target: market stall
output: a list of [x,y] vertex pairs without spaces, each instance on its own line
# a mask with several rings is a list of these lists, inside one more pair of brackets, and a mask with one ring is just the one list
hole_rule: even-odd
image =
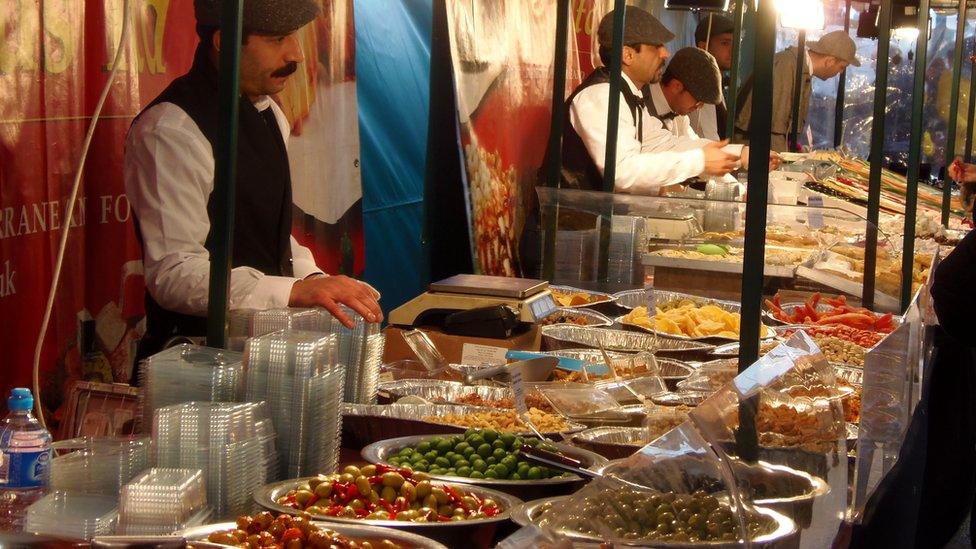
[[[869,163],[831,151],[784,155],[784,165],[772,172],[759,161],[742,174],[745,197],[711,181],[702,192],[689,189],[648,196],[558,188],[558,158],[548,166],[548,185],[537,188],[545,262],[543,279],[462,274],[440,281],[390,313],[386,327],[357,316],[350,328],[321,308],[228,309],[237,89],[224,79],[228,133],[217,148],[216,234],[221,250],[212,261],[207,343],[175,345],[146,359],[140,371],[138,436],[79,438],[54,443],[49,493],[28,508],[17,543],[73,543],[71,539],[133,544],[132,535],[163,547],[343,547],[356,548],[529,547],[606,544],[664,547],[826,547],[869,513],[874,492],[896,463],[928,373],[933,318],[928,287],[939,262],[965,234],[965,206],[940,190],[882,169],[880,148]],[[756,104],[768,102],[775,13],[771,2],[761,2],[755,16]],[[563,93],[570,2],[558,1],[555,95]],[[752,159],[769,157],[770,120],[766,112],[755,119]],[[224,15],[236,44],[241,2],[226,2]],[[563,103],[553,98],[552,132],[559,135]],[[620,67],[624,31],[618,30],[611,67]],[[234,48],[226,48],[223,66],[237,66]],[[617,106],[612,106],[608,133],[616,133]],[[617,28],[622,30],[624,1],[617,1]],[[736,1],[738,38],[745,1]],[[613,191],[613,170],[607,168],[605,191]],[[618,77],[609,86],[618,101]]]

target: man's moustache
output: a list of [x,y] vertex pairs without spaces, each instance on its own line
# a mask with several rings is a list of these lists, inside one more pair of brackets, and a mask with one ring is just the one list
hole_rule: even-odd
[[271,75],[273,77],[286,77],[292,74],[297,70],[298,64],[297,62],[290,62],[284,66],[274,71]]

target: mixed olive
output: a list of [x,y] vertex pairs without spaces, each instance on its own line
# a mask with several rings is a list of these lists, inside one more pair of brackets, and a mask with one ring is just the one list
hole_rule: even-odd
[[433,437],[414,446],[402,448],[386,460],[391,464],[409,468],[414,471],[426,472],[433,475],[444,475],[480,479],[523,480],[546,479],[573,475],[541,466],[536,466],[521,458],[520,453],[523,444],[553,452],[558,452],[553,445],[531,437],[522,437],[487,429],[469,429],[462,435],[447,437]]
[[322,475],[310,479],[279,498],[277,503],[318,516],[371,520],[389,520],[413,522],[443,522],[484,519],[496,516],[502,511],[496,501],[444,484],[432,483],[428,474],[383,465],[368,465],[363,467],[347,466],[340,474]]
[[[650,491],[645,492],[609,490],[587,496],[567,515],[564,508],[550,511],[546,514],[557,514],[553,519],[543,518],[553,526],[569,529],[590,535],[603,536],[610,531],[617,539],[689,542],[733,541],[739,538],[739,524],[729,505],[704,491],[697,491],[692,494]],[[772,518],[753,512],[747,512],[746,522],[750,539],[773,532],[776,525]]]
[[271,548],[294,549],[401,549],[401,545],[385,539],[373,540],[353,540],[333,530],[311,523],[307,516],[295,517],[283,514],[275,517],[270,512],[263,512],[253,516],[240,516],[236,522],[236,529],[209,533],[208,542],[249,549]]

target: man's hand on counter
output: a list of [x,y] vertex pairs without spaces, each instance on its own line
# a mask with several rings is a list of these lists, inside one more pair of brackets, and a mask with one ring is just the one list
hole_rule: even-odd
[[382,322],[383,314],[378,302],[378,296],[372,288],[357,280],[341,275],[312,277],[297,281],[292,287],[288,306],[295,307],[323,307],[347,327],[353,328],[355,324],[351,318],[342,311],[339,305],[343,304],[357,312],[368,322]]
[[722,150],[729,142],[725,141],[709,143],[703,147],[704,157],[704,169],[703,173],[708,176],[724,176],[736,168],[739,158]]

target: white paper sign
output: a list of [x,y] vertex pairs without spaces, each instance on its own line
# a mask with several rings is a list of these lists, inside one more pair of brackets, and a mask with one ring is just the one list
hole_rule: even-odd
[[504,364],[507,362],[506,357],[507,349],[500,347],[481,345],[478,344],[464,343],[462,347],[462,352],[461,363],[469,365],[488,365]]
[[517,367],[512,369],[510,374],[517,412],[520,416],[524,416],[528,411],[525,399],[524,388],[521,372],[521,368]]

